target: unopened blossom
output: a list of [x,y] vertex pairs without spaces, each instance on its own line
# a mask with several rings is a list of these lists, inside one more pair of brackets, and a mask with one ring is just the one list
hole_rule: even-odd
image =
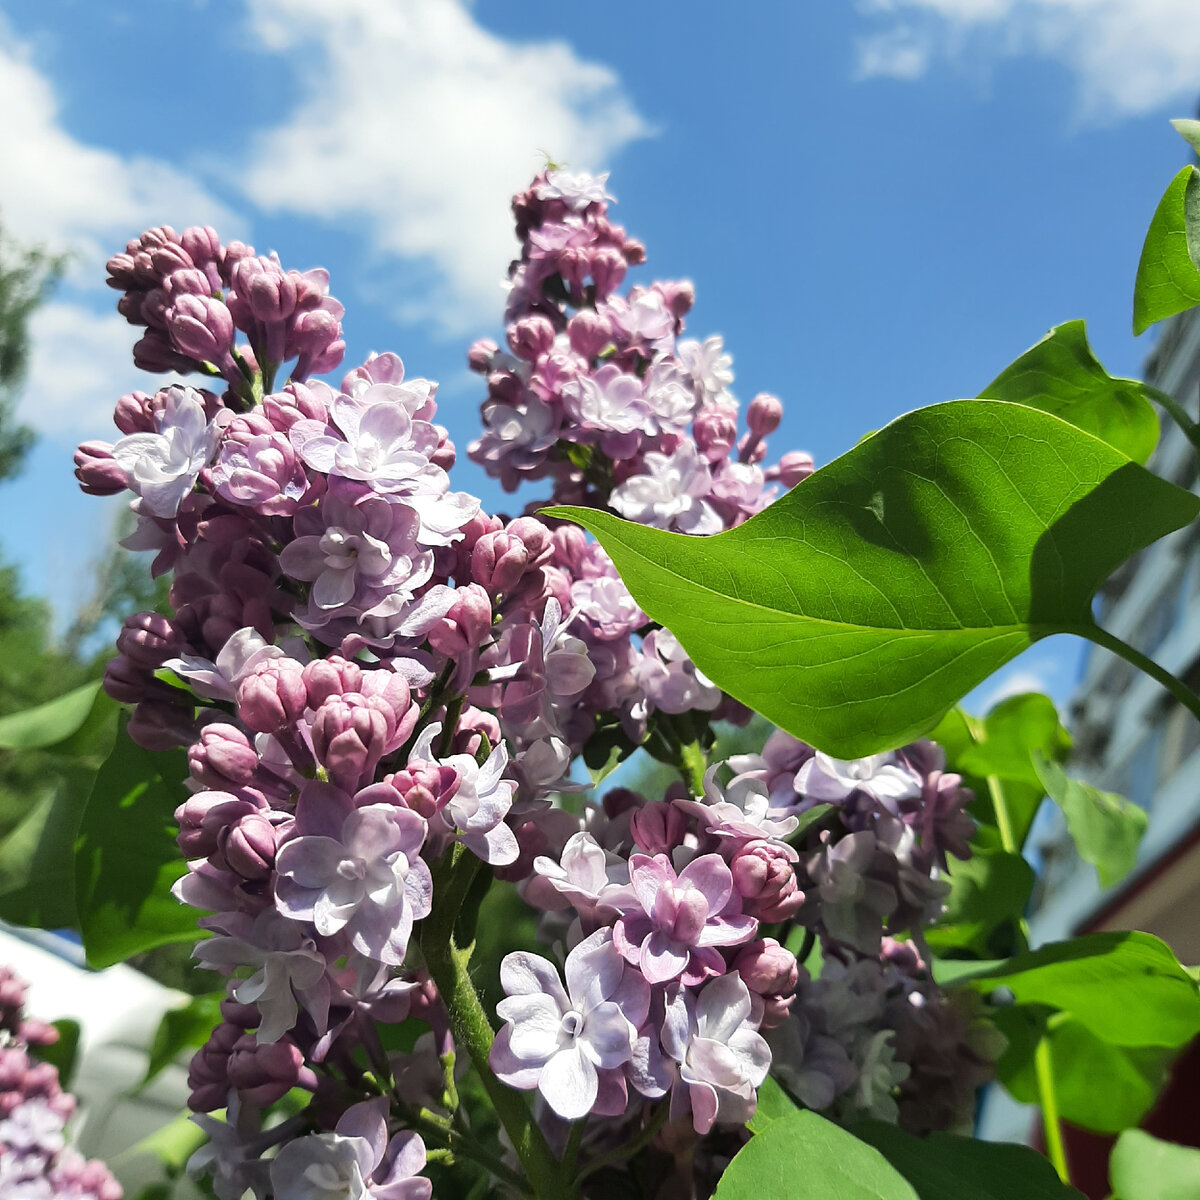
[[418,856],[426,834],[426,821],[414,811],[380,803],[354,809],[344,818],[336,835],[306,834],[287,842],[277,853],[276,901],[281,912],[290,919],[311,921],[319,934],[328,937],[345,929],[352,946],[362,954],[394,966],[403,963],[414,921],[429,915],[433,884],[427,864]]
[[707,854],[693,860],[677,875],[668,857],[634,854],[630,859],[630,884],[640,906],[625,913],[614,926],[614,944],[626,960],[636,965],[653,985],[679,978],[693,986],[725,969],[724,959],[717,947],[737,945],[753,937],[758,925],[754,918],[742,914],[740,897],[734,888],[730,869],[718,854]]
[[497,1007],[497,1013],[506,1023],[493,1044],[489,1062],[500,1079],[517,1088],[536,1087],[551,1109],[566,1120],[577,1120],[589,1114],[597,1100],[600,1071],[614,1069],[631,1060],[638,1025],[645,1019],[649,1003],[649,988],[636,972],[629,971],[614,947],[611,931],[602,928],[578,944],[566,958],[564,987],[552,962],[524,951],[506,955],[501,965],[501,982],[507,996]]
[[180,386],[168,389],[155,432],[134,433],[120,439],[112,446],[112,458],[126,473],[128,487],[140,497],[144,511],[158,517],[170,518],[177,514],[184,499],[192,490],[201,472],[211,460],[220,436],[220,423],[217,419],[209,420],[202,399],[194,389]]
[[709,981],[695,997],[683,989],[675,990],[667,1006],[662,1032],[663,1047],[678,1064],[678,1076],[671,1095],[671,1119],[677,1119],[690,1109],[696,1133],[706,1134],[717,1121],[745,1124],[756,1110],[757,1089],[765,1078],[771,1063],[770,1048],[751,1022],[752,1003],[748,988],[736,972]]

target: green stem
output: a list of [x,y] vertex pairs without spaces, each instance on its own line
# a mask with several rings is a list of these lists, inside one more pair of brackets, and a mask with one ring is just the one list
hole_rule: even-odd
[[454,927],[481,862],[460,844],[455,844],[437,867],[432,913],[422,923],[421,946],[430,974],[447,1009],[456,1044],[466,1048],[495,1112],[505,1129],[527,1177],[532,1194],[540,1200],[567,1200],[571,1193],[562,1189],[559,1166],[520,1095],[500,1082],[492,1072],[488,1060],[495,1035],[467,970],[473,943],[461,948],[455,942]]
[[1038,1042],[1035,1052],[1035,1069],[1048,1157],[1060,1178],[1065,1184],[1070,1185],[1070,1172],[1065,1150],[1054,1082],[1052,1049],[1048,1037],[1044,1037]]
[[568,1140],[561,1160],[560,1167],[563,1179],[569,1185],[575,1174],[577,1160],[585,1128],[585,1120],[578,1120],[571,1124],[568,1136]]
[[1096,627],[1085,635],[1093,642],[1122,658],[1158,682],[1195,716],[1200,720],[1200,696],[1181,681],[1154,661],[1105,630]]
[[443,1152],[474,1163],[513,1188],[521,1195],[531,1195],[529,1186],[522,1177],[506,1165],[480,1149],[470,1140],[424,1116],[406,1116],[407,1123],[422,1134],[424,1140],[441,1142]]
[[575,1181],[576,1188],[589,1175],[605,1167],[629,1161],[635,1154],[651,1142],[666,1121],[669,1111],[669,1102],[664,1100],[639,1134],[610,1151],[591,1160],[579,1173]]
[[698,740],[694,740],[680,744],[679,749],[679,768],[692,798],[699,798],[704,796],[704,778],[707,767],[707,757]]
[[[1044,1033],[1035,1050],[1035,1073],[1038,1104],[1041,1112],[1048,1157],[1062,1181],[1070,1185],[1070,1174],[1066,1157],[1053,1074],[1052,1053],[1048,1035]],[[1002,781],[996,775],[988,775],[986,780],[1002,848],[1007,853],[1019,855],[1022,849],[1017,842],[1013,828]],[[985,740],[981,723],[964,713],[969,733],[976,743]],[[1026,946],[1031,942],[1028,923],[1022,915],[1017,923]]]
[[1147,389],[1151,398],[1161,406],[1173,419],[1196,449],[1200,453],[1200,427],[1191,418],[1185,409],[1172,397],[1166,393],[1152,388]]

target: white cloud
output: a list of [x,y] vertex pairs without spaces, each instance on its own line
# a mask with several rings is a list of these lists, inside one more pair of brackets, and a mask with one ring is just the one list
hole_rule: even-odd
[[1145,114],[1173,105],[1190,111],[1200,88],[1200,4],[1195,0],[875,0],[862,6],[876,28],[857,42],[858,77],[885,76],[908,80],[919,78],[937,57],[956,61],[969,49],[974,62],[1025,54],[1060,62],[1074,75],[1081,115],[1097,121]]
[[515,249],[508,200],[542,165],[541,150],[580,169],[600,170],[620,147],[651,132],[608,67],[583,60],[564,42],[511,43],[480,27],[461,0],[341,0],[249,0],[251,28],[265,49],[295,62],[302,99],[280,127],[261,131],[239,176],[250,198],[263,209],[364,224],[373,246],[397,266],[390,292],[402,316],[434,322],[447,332],[461,332],[497,316],[503,299],[500,284]]
[[0,222],[21,240],[42,242],[54,250],[72,250],[83,260],[77,269],[93,272],[131,237],[154,224],[221,223],[229,212],[190,176],[163,161],[143,156],[123,157],[113,151],[85,144],[72,136],[60,123],[58,102],[50,81],[37,69],[29,46],[16,40],[0,18],[0,159],[3,175],[0,185]]
[[29,372],[18,403],[18,417],[41,433],[61,440],[113,439],[120,436],[111,422],[115,403],[122,394],[136,388],[153,390],[157,384],[133,365],[130,351],[137,334],[116,312],[102,313],[76,303],[52,301],[35,312],[29,322],[32,351]]

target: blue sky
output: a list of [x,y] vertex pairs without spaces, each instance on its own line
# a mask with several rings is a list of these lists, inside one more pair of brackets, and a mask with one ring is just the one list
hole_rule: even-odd
[[[824,462],[902,411],[977,391],[1053,323],[1084,316],[1097,352],[1112,372],[1135,374],[1149,346],[1129,334],[1130,292],[1142,235],[1159,193],[1187,155],[1165,118],[1191,114],[1200,91],[1200,6],[1187,0],[873,0],[860,3],[658,4],[408,0],[7,0],[0,21],[0,217],[14,233],[73,251],[71,275],[35,323],[35,362],[21,411],[43,434],[24,477],[0,491],[3,553],[22,564],[28,585],[66,608],[79,598],[87,559],[104,547],[115,506],[78,496],[69,469],[74,442],[111,435],[110,410],[120,392],[151,383],[128,364],[134,334],[112,311],[115,295],[103,287],[103,260],[148,224],[206,221],[300,268],[325,264],[347,309],[348,364],[372,350],[396,349],[411,372],[441,380],[441,414],[461,448],[474,435],[479,391],[463,360],[474,337],[498,334],[509,242],[507,196],[537,170],[543,150],[579,169],[611,170],[617,218],[649,245],[648,277],[690,277],[698,290],[691,332],[724,334],[743,399],[765,389],[782,396],[788,414],[773,446],[804,448]],[[1078,647],[1038,646],[1014,670],[1065,697],[1076,671]],[[500,508],[499,495],[463,457],[457,481]]]

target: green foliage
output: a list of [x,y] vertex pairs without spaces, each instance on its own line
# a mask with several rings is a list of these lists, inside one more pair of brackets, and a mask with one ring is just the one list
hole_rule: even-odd
[[1147,825],[1147,813],[1118,794],[1108,793],[1067,777],[1059,766],[1035,753],[1035,763],[1047,793],[1062,809],[1070,833],[1081,858],[1095,866],[1102,887],[1111,887],[1125,877],[1135,865],[1138,847]]
[[788,1118],[798,1110],[796,1104],[774,1077],[768,1075],[758,1089],[755,1113],[746,1125],[753,1134],[760,1134],[770,1125],[777,1121]]
[[770,1124],[750,1140],[735,1157],[718,1182],[714,1200],[759,1200],[781,1194],[781,1186],[801,1186],[805,1200],[918,1200],[918,1194],[875,1148],[811,1111],[799,1110]]
[[1054,943],[998,963],[975,964],[962,970],[934,968],[942,982],[966,983],[985,994],[1001,987],[1010,990],[1018,1004],[1043,1006],[1067,1014],[1101,1040],[1123,1046],[1181,1047],[1200,1031],[1200,996],[1194,979],[1161,940],[1141,932],[1094,933],[1066,942]]
[[575,521],[596,534],[644,611],[674,632],[696,664],[714,682],[788,731],[839,757],[853,757],[885,750],[928,732],[957,699],[1030,644],[1053,633],[1093,634],[1092,594],[1114,568],[1137,550],[1196,517],[1198,498],[1158,478],[1106,443],[1050,414],[996,400],[941,404],[905,415],[793,488],[787,495],[737,529],[703,539],[668,533],[584,508],[552,507],[547,514]]
[[58,1033],[58,1040],[50,1045],[38,1046],[35,1051],[37,1058],[54,1066],[58,1073],[59,1081],[64,1090],[69,1090],[77,1060],[81,1031],[80,1023],[71,1019],[62,1019],[53,1023]]
[[980,397],[1014,402],[1051,412],[1104,440],[1134,460],[1144,464],[1159,441],[1158,417],[1148,398],[1153,390],[1139,380],[1110,377],[1088,346],[1085,322],[1076,320],[1053,327],[1039,342],[1017,359],[980,393]]
[[197,936],[195,912],[178,903],[169,891],[185,870],[176,842],[173,811],[184,798],[183,780],[187,777],[186,761],[181,750],[158,755],[142,749],[129,740],[122,728],[113,751],[101,768],[81,820],[75,851],[76,895],[81,934],[89,966],[109,966],[143,950],[173,942],[194,941]]
[[1112,1152],[1110,1163],[1110,1178],[1115,1200],[1193,1200],[1200,1195],[1200,1150],[1159,1140],[1141,1130],[1131,1129],[1122,1134]]
[[1082,1200],[1082,1193],[1061,1182],[1046,1159],[1026,1146],[985,1142],[939,1132],[920,1138],[884,1122],[868,1121],[854,1126],[854,1134],[880,1151],[892,1166],[910,1183],[921,1200],[1015,1200]]
[[81,686],[55,699],[30,709],[0,718],[0,749],[17,750],[54,747],[64,742],[82,728],[97,707],[103,711],[106,706],[101,699],[99,680]]
[[998,849],[977,849],[971,858],[965,861],[952,858],[949,862],[950,893],[946,902],[946,912],[937,925],[926,931],[927,943],[936,954],[967,952],[984,958],[1006,954],[1018,944],[1017,923],[1025,910],[1034,884],[1034,871],[1021,856]]
[[1190,308],[1200,302],[1200,272],[1195,256],[1196,207],[1200,202],[1200,170],[1190,165],[1183,168],[1171,182],[1156,209],[1146,236],[1136,276],[1133,309],[1133,333],[1138,336],[1153,324]]
[[201,1046],[206,1042],[212,1031],[221,1022],[220,1003],[224,996],[223,991],[193,997],[187,1004],[164,1013],[150,1047],[147,1068],[142,1081],[142,1087],[150,1082],[185,1050]]

